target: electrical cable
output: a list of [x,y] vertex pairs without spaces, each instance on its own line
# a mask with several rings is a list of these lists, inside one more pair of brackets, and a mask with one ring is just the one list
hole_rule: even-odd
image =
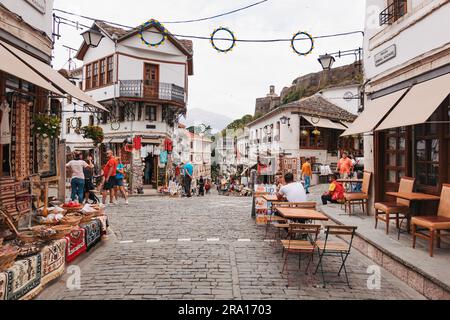
[[[228,15],[242,11],[269,1],[270,0],[263,0],[258,2],[257,2],[247,6],[239,8],[234,10],[208,17],[196,19],[180,21],[175,21],[163,22],[161,23],[170,24],[174,24],[189,23],[210,20]],[[68,14],[90,20],[97,20],[112,24],[123,27],[133,29],[133,27],[127,26],[112,22],[109,22],[105,20],[95,19],[87,16],[76,14],[63,10],[54,8],[53,10],[59,12]]]
[[161,23],[169,24],[173,24],[190,23],[204,21],[213,19],[221,17],[235,13],[245,10],[250,8],[264,3],[270,1],[268,0],[263,0],[244,7],[227,12],[209,17],[202,18],[198,19],[187,20],[181,21],[175,21],[163,22]]

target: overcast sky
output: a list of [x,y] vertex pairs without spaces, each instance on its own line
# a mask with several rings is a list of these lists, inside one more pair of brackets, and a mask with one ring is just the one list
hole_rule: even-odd
[[[295,54],[290,47],[290,43],[271,43],[267,44],[239,43],[232,52],[222,55],[213,49],[207,40],[194,40],[194,75],[189,78],[190,95],[188,108],[199,108],[220,113],[236,119],[248,113],[253,114],[256,98],[266,96],[270,85],[275,85],[278,94],[284,86],[289,86],[296,77],[321,70],[317,59],[320,54],[358,48],[362,45],[362,34],[348,36],[316,40],[314,52],[306,57],[301,57]],[[365,0],[271,0],[260,5],[238,13],[209,21],[186,24],[168,24],[164,25],[173,33],[191,35],[209,36],[215,28],[222,26],[230,27],[238,39],[291,38],[297,31],[305,31],[314,36],[353,31],[364,30],[364,14]],[[56,0],[53,7],[93,17],[117,22],[126,25],[136,26],[152,18],[162,21],[185,20],[209,16],[241,7],[258,1],[256,0],[144,0]],[[81,31],[61,25],[61,38],[56,44],[54,68],[67,67],[68,51],[62,45],[78,48],[82,42]],[[346,57],[337,61],[336,66],[354,62],[354,57]],[[80,19],[80,22],[90,25],[89,21]]]

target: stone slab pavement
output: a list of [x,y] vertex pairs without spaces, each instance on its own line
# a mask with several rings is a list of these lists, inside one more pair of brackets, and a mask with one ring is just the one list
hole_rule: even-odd
[[[298,256],[290,255],[288,266],[289,272],[282,275],[283,260],[280,247],[264,239],[265,227],[256,226],[251,216],[251,198],[240,198],[212,195],[203,198],[180,199],[156,197],[140,197],[130,199],[130,205],[120,205],[107,208],[111,227],[110,233],[103,243],[71,265],[70,272],[53,283],[40,294],[36,299],[86,300],[103,299],[177,299],[194,300],[198,299],[245,300],[287,299],[298,300],[325,299],[424,299],[424,297],[382,268],[379,269],[380,277],[379,287],[368,272],[369,267],[377,269],[376,263],[354,250],[347,263],[352,288],[346,285],[344,276],[339,277],[335,274],[339,268],[339,261],[334,258],[326,258],[325,270],[335,272],[327,276],[328,285],[323,289],[320,274],[298,272]],[[78,267],[80,272],[80,287],[73,286],[76,273]],[[317,256],[314,260],[314,267],[317,262]],[[302,262],[303,270],[306,263]]]

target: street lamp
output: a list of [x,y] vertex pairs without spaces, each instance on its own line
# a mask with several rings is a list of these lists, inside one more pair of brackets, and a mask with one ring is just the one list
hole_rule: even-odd
[[290,128],[290,118],[289,118],[285,116],[284,116],[281,118],[280,119],[281,124],[286,125],[287,123]]
[[360,48],[357,49],[341,51],[329,54],[321,55],[318,60],[324,70],[330,70],[336,60],[335,61],[335,57],[341,58],[341,57],[354,55],[355,57],[355,61],[361,68],[361,62],[363,50],[364,49]]
[[325,55],[321,55],[318,60],[321,65],[324,71],[325,70],[330,70],[332,67],[335,61],[335,59],[332,55],[326,54]]
[[88,46],[93,48],[98,47],[99,44],[104,36],[103,36],[101,32],[95,29],[92,28],[86,31],[81,34],[83,37],[85,41]]

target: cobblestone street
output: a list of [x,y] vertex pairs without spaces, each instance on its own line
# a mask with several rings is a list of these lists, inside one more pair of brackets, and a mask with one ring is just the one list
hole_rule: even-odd
[[[81,268],[81,288],[77,290],[67,290],[66,281],[71,275],[67,274],[46,289],[37,299],[259,299],[423,299],[422,296],[385,270],[381,269],[381,289],[369,290],[367,286],[368,277],[367,268],[375,263],[356,251],[353,251],[347,264],[352,288],[347,287],[344,276],[327,275],[327,280],[333,283],[322,289],[320,276],[295,272],[281,275],[283,261],[280,248],[271,246],[270,242],[264,240],[265,228],[256,226],[251,216],[251,198],[237,198],[212,195],[204,198],[178,199],[151,197],[131,198],[129,206],[122,205],[107,208],[111,226],[109,238],[76,264]],[[337,271],[339,262],[329,257],[325,262],[325,268],[329,271]],[[298,256],[291,255],[289,269],[298,268]]]

